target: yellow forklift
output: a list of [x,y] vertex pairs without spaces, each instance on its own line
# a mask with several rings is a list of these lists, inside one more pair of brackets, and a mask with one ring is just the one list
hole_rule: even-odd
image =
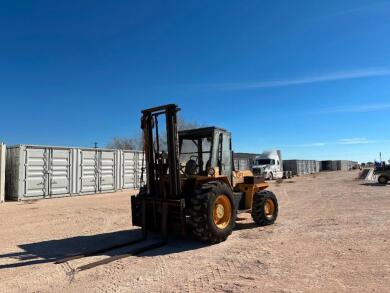
[[[131,197],[132,219],[133,225],[141,227],[141,237],[108,247],[67,256],[54,262],[58,264],[86,257],[102,254],[118,249],[135,247],[130,251],[77,267],[74,271],[83,271],[133,255],[137,255],[149,250],[161,247],[167,243],[168,232],[177,231],[184,235],[191,233],[198,239],[208,243],[217,243],[225,240],[233,231],[238,214],[244,212],[250,212],[255,223],[261,226],[273,224],[278,214],[278,201],[272,192],[265,190],[268,186],[262,177],[255,176],[249,171],[235,171],[232,157],[231,134],[222,128],[210,127],[188,130],[177,132],[177,113],[180,109],[174,104],[162,106],[142,111],[141,126],[143,130],[145,159],[143,163],[142,173],[146,170],[146,184],[142,187],[137,195]],[[147,235],[148,231],[154,231],[162,235],[162,239],[137,247],[138,243],[148,242]]]
[[[144,143],[146,178],[146,184],[137,195],[131,198],[133,226],[141,226],[144,230],[159,231],[166,238],[169,231],[178,230],[185,234],[189,231],[197,238],[207,243],[217,243],[225,240],[233,231],[238,213],[250,212],[255,223],[261,226],[273,224],[278,214],[278,204],[276,196],[270,191],[264,190],[269,186],[262,177],[255,176],[249,171],[234,171],[231,133],[221,128],[215,127],[208,127],[181,131],[177,131],[177,112],[181,110],[174,104],[170,104],[142,111],[141,125],[144,136]],[[166,148],[162,147],[161,140],[166,141]],[[161,125],[165,126],[164,130],[159,129]]]

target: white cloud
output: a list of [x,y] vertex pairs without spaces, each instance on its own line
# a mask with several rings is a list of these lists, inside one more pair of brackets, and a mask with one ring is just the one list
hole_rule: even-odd
[[338,142],[338,144],[344,145],[359,144],[368,144],[375,143],[377,142],[373,140],[369,140],[365,138],[348,138],[344,139],[340,139]]
[[370,144],[379,143],[379,141],[374,140],[370,140],[366,138],[342,138],[344,139],[339,139],[335,141],[331,142],[318,142],[303,144],[289,145],[286,147],[323,147],[333,145],[353,145],[366,144]]
[[222,90],[242,90],[249,89],[266,88],[287,86],[294,85],[306,84],[322,82],[331,81],[362,78],[381,76],[386,76],[390,75],[390,68],[372,68],[370,69],[365,69],[350,71],[335,72],[331,73],[302,77],[287,79],[273,80],[265,81],[243,82],[236,82],[216,84],[208,85],[208,87],[217,89]]
[[370,104],[354,105],[346,106],[330,108],[319,111],[319,113],[325,114],[338,113],[349,113],[347,112],[353,113],[357,113],[370,112],[386,110],[390,109],[390,103],[372,103],[374,104]]
[[355,14],[368,13],[377,12],[378,10],[385,11],[389,8],[389,3],[388,1],[384,1],[382,2],[371,2],[370,4],[343,10],[337,11],[333,13],[326,15],[321,18],[327,18]]

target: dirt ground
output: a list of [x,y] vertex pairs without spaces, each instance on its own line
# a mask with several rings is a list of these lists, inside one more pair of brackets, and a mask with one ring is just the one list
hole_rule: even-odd
[[[133,256],[85,271],[75,273],[74,268],[100,259],[107,258],[107,254],[68,262],[63,264],[53,264],[54,260],[68,254],[102,247],[137,237],[138,231],[131,230],[129,193],[120,193],[48,200],[29,203],[7,203],[0,206],[0,292],[218,292],[390,292],[390,185],[384,186],[354,180],[358,172],[333,172],[294,178],[280,183],[273,182],[270,189],[277,194],[280,207],[279,218],[273,226],[255,227],[250,218],[241,223],[226,242],[216,245],[206,246],[193,240],[185,240],[172,236],[168,245],[139,256]],[[126,248],[110,252],[110,256],[126,252]]]

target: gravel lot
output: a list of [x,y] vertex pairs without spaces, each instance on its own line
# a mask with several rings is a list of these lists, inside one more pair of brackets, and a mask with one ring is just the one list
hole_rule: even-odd
[[[275,225],[266,227],[255,227],[250,218],[240,223],[234,233],[226,242],[208,247],[195,241],[171,237],[169,245],[140,256],[133,256],[86,271],[74,273],[74,267],[107,257],[107,255],[97,256],[56,265],[52,261],[64,255],[123,241],[129,237],[135,238],[138,231],[132,230],[129,201],[129,193],[105,194],[22,203],[13,202],[0,205],[0,292],[207,292],[211,291],[226,292],[390,292],[390,185],[384,186],[355,180],[357,172],[333,172],[295,178],[279,183],[273,182],[270,189],[278,196],[280,207],[279,217]],[[109,253],[114,255],[124,251],[123,249]]]

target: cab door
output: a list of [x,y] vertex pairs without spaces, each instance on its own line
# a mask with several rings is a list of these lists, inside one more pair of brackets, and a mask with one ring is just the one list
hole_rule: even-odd
[[229,180],[230,181],[231,180],[232,172],[232,162],[231,141],[231,137],[230,133],[226,132],[221,132],[219,133],[218,154],[218,166],[220,170],[220,174],[226,176]]

